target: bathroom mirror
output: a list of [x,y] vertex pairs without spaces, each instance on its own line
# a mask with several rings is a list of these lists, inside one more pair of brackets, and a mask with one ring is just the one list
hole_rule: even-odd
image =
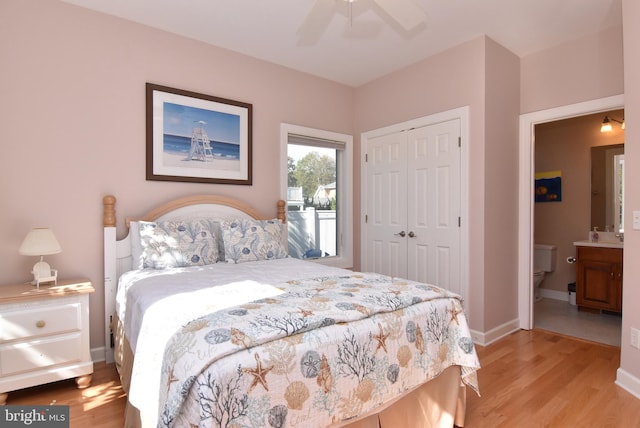
[[623,232],[623,190],[622,186],[624,174],[624,143],[612,145],[591,147],[591,231],[595,226],[601,231],[608,231]]

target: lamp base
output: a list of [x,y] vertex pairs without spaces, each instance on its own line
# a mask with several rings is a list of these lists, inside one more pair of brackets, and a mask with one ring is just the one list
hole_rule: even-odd
[[32,272],[34,279],[31,284],[39,288],[40,284],[52,282],[57,285],[57,270],[50,268],[49,264],[43,261],[41,256],[41,260],[34,265]]

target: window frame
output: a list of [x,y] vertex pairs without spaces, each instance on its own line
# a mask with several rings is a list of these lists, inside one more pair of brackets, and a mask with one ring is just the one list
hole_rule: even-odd
[[288,143],[290,134],[299,135],[306,137],[335,141],[344,143],[344,150],[339,151],[340,159],[336,159],[336,183],[339,190],[337,200],[338,211],[337,216],[337,251],[339,255],[308,260],[320,264],[344,268],[353,268],[353,169],[353,136],[345,134],[300,126],[281,122],[280,137],[281,146],[280,183],[280,189],[281,199],[287,201],[288,183]]

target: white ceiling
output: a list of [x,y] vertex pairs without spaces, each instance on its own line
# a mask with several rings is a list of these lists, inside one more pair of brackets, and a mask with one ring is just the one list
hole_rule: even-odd
[[[426,11],[427,21],[409,32],[405,31],[371,0],[357,0],[352,5],[352,19],[350,25],[348,3],[342,0],[62,0],[67,2],[185,36],[304,72],[356,87],[476,37],[485,34],[520,57],[621,24],[622,19],[621,0],[393,0],[398,1],[412,1]],[[334,2],[335,10],[329,23],[316,41],[302,40],[297,33],[314,5],[314,1]]]

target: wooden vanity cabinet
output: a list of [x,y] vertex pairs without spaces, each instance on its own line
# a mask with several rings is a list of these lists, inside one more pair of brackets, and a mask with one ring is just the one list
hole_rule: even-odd
[[579,309],[594,310],[603,310],[617,312],[622,312],[622,286],[623,264],[623,250],[619,248],[576,246],[576,255],[577,274],[576,279],[576,303]]

